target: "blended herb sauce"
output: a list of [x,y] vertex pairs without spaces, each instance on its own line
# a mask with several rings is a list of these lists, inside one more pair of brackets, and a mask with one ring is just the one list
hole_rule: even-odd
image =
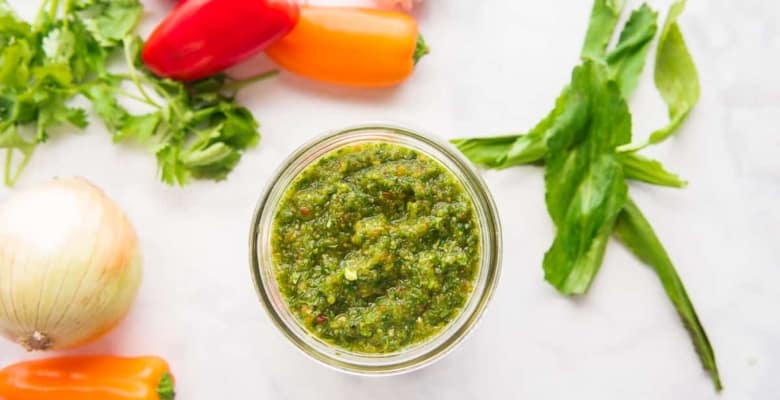
[[480,258],[480,236],[472,202],[455,176],[437,161],[418,151],[391,143],[362,143],[341,148],[326,155],[303,170],[286,191],[276,211],[272,237],[272,245],[276,279],[284,299],[293,313],[310,332],[325,341],[354,352],[365,353],[390,353],[432,337],[458,316],[472,292]]

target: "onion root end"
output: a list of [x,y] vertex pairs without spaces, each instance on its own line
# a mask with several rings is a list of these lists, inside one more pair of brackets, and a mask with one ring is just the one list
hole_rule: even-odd
[[35,331],[30,334],[26,336],[19,338],[19,342],[26,350],[30,352],[35,351],[45,351],[51,349],[52,345],[52,341],[47,335],[39,331]]

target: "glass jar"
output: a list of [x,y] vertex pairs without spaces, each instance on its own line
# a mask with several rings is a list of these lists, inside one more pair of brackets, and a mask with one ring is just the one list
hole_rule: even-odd
[[[488,304],[499,278],[502,249],[500,223],[495,204],[484,182],[471,164],[455,149],[447,143],[405,128],[382,124],[357,126],[323,135],[299,148],[283,164],[260,199],[252,221],[250,237],[251,267],[255,285],[260,299],[273,322],[288,339],[305,353],[321,363],[343,371],[364,375],[378,375],[408,372],[430,364],[444,356],[463,340],[474,327]],[[323,156],[341,147],[366,142],[387,142],[412,148],[425,154],[438,161],[457,177],[473,203],[481,237],[481,259],[473,292],[458,316],[437,334],[421,343],[417,343],[393,353],[381,354],[354,353],[325,342],[308,331],[289,310],[278,287],[272,258],[271,239],[274,218],[278,205],[290,183],[308,166]]]

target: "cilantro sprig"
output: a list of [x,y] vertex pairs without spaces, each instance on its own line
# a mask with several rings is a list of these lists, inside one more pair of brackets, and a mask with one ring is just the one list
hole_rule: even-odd
[[[44,0],[34,21],[30,23],[19,18],[4,0],[0,1],[0,149],[5,149],[4,180],[6,185],[13,185],[29,162],[37,146],[47,141],[54,129],[64,125],[83,130],[89,123],[87,110],[72,105],[75,98],[84,97],[112,135],[115,142],[135,142],[145,144],[157,159],[161,180],[166,183],[183,185],[194,179],[223,180],[235,168],[245,150],[256,145],[259,140],[258,124],[251,112],[233,101],[236,91],[249,82],[272,76],[275,71],[245,81],[234,81],[221,74],[198,82],[184,83],[157,77],[145,69],[138,55],[144,43],[133,32],[142,14],[142,6],[138,0]],[[112,71],[108,66],[113,59],[125,60],[125,71]],[[132,101],[148,111],[134,114],[124,104]]]

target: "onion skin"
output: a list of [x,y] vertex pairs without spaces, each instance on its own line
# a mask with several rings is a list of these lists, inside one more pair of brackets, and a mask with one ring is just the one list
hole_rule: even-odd
[[59,178],[42,185],[15,193],[0,204],[0,334],[22,345],[28,350],[53,350],[70,348],[91,342],[109,331],[125,317],[139,288],[142,275],[142,264],[138,237],[123,211],[98,188],[81,178]]

